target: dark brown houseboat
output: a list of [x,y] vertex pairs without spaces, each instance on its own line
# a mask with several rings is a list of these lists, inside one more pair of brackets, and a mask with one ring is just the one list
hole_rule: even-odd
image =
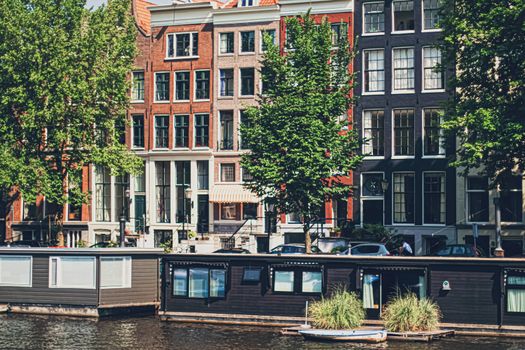
[[520,325],[525,325],[525,259],[390,257],[364,257],[305,255],[282,256],[272,255],[168,255],[163,258],[162,294],[161,315],[164,320],[200,320],[230,323],[245,323],[260,322],[268,324],[296,324],[304,320],[306,301],[319,299],[337,285],[345,285],[349,289],[359,293],[367,310],[369,320],[378,319],[382,308],[392,295],[398,291],[411,290],[420,296],[434,298],[442,309],[444,325],[477,331],[517,331],[525,333],[525,327],[521,329]]

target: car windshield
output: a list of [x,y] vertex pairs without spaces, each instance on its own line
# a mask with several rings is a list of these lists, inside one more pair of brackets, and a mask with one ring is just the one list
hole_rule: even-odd
[[363,246],[359,246],[352,248],[352,252],[353,254],[358,253],[365,254],[378,253],[380,248],[380,246],[370,245],[361,245]]
[[436,253],[437,256],[443,256],[450,255],[450,251],[451,247],[446,247],[442,249],[437,252]]
[[453,246],[452,249],[452,255],[465,255],[466,251],[466,250],[464,246]]
[[283,252],[286,253],[301,253],[305,252],[305,248],[296,246],[287,246],[283,247]]

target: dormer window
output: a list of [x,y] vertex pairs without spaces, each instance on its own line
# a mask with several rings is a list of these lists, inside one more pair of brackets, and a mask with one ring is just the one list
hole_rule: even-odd
[[240,0],[240,2],[238,4],[239,7],[244,7],[257,6],[258,1],[256,0]]
[[191,33],[173,33],[167,35],[167,47],[166,58],[190,58],[198,56],[198,32],[193,32]]

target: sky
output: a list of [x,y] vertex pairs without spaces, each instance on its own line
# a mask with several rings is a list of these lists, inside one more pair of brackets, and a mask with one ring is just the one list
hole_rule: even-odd
[[[91,6],[97,7],[106,2],[106,0],[87,0],[87,6],[88,8],[93,7]],[[172,3],[172,0],[148,0],[151,2],[158,4],[168,4]]]

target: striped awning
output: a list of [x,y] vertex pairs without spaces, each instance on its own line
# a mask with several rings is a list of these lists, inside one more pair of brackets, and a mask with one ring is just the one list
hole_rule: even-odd
[[261,200],[254,194],[248,190],[244,188],[241,184],[218,184],[213,187],[210,193],[210,202],[219,203],[257,203]]

